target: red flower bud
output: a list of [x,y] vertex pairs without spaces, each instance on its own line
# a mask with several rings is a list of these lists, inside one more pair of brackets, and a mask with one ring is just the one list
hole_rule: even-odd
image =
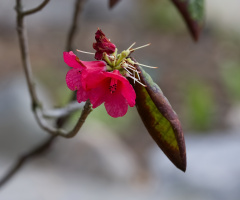
[[116,46],[112,43],[110,41],[101,30],[102,29],[98,29],[96,33],[95,34],[96,43],[93,43],[93,48],[96,50],[95,57],[96,60],[101,60],[103,56],[103,53],[106,52],[107,54],[111,54],[115,52]]

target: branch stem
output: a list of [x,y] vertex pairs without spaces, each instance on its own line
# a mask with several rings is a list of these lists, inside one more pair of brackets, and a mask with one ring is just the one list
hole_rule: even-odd
[[[56,121],[56,125],[58,128],[53,128],[47,125],[41,105],[38,99],[34,85],[32,72],[29,54],[29,50],[27,40],[27,34],[24,25],[24,17],[37,12],[44,8],[50,0],[44,0],[40,5],[33,9],[23,12],[22,7],[22,0],[16,0],[16,7],[15,7],[17,15],[17,30],[21,55],[22,63],[26,80],[32,103],[32,108],[35,117],[40,126],[45,130],[52,135],[42,143],[33,149],[32,149],[27,153],[19,158],[13,166],[3,177],[0,181],[0,187],[4,186],[21,168],[26,162],[32,158],[41,154],[47,150],[55,140],[58,135],[68,138],[74,137],[80,129],[84,123],[87,117],[92,110],[91,104],[88,99],[85,105],[80,117],[77,123],[73,129],[69,132],[64,131],[60,130],[69,117],[69,115],[60,116]],[[68,46],[67,51],[72,45],[73,38],[76,32],[77,17],[76,20],[74,18],[72,25],[70,33],[68,37]],[[75,10],[74,15],[78,16],[78,14],[81,10],[78,6]],[[75,0],[78,1],[85,1],[83,0]]]
[[16,0],[16,4],[17,20],[17,31],[19,40],[19,44],[21,55],[22,62],[25,75],[29,92],[31,97],[32,108],[34,111],[36,107],[40,105],[40,103],[38,99],[34,85],[33,77],[30,60],[29,55],[29,49],[28,44],[26,38],[27,38],[27,34],[24,25],[24,17],[22,9],[22,5],[21,0]]
[[73,18],[72,19],[72,23],[69,30],[67,38],[66,51],[70,51],[73,50],[73,45],[72,47],[73,43],[74,37],[76,34],[78,27],[79,16],[82,10],[84,4],[86,0],[76,0],[75,2]]
[[5,186],[3,185],[14,176],[25,163],[27,161],[31,158],[43,153],[44,152],[50,147],[55,138],[55,136],[51,136],[51,137],[47,139],[42,143],[38,146],[33,149],[28,153],[25,153],[27,154],[21,156],[16,162],[13,166],[4,176],[0,181],[0,187]]
[[54,136],[61,136],[65,138],[71,138],[75,136],[78,132],[84,123],[86,119],[92,110],[92,106],[89,100],[87,100],[85,104],[84,108],[82,111],[81,115],[78,120],[76,124],[72,130],[68,132],[62,129],[56,128],[53,127],[48,125],[46,120],[42,117],[42,112],[35,112],[36,114],[35,116],[36,120],[41,128],[46,131],[50,134]]
[[[77,123],[74,128],[70,132],[57,128],[50,126],[47,122],[44,116],[41,104],[37,96],[33,79],[34,81],[32,70],[29,53],[29,48],[27,42],[27,38],[26,31],[24,25],[24,17],[26,12],[22,12],[22,7],[21,0],[16,0],[17,22],[17,28],[20,48],[21,56],[23,64],[24,71],[27,82],[28,89],[31,97],[32,105],[32,109],[34,113],[36,120],[41,128],[46,131],[50,134],[56,136],[61,136],[66,138],[70,138],[76,135],[79,130],[90,112],[91,112],[92,108],[91,109],[91,104],[88,100],[85,105],[81,115]],[[76,31],[76,27],[77,19],[78,18],[74,17],[72,27],[70,33],[71,36],[68,37],[69,45],[70,47],[73,39],[69,40],[69,38],[72,38]],[[34,9],[32,9],[31,14],[40,10],[49,2],[45,0],[41,5]],[[79,6],[75,10],[74,15],[78,16],[80,9],[79,2],[83,2],[83,0],[76,0],[76,4]],[[29,11],[26,13],[30,13]]]
[[48,4],[50,0],[44,0],[40,5],[35,8],[29,10],[24,12],[22,12],[23,17],[24,16],[36,13],[37,12],[44,8],[47,4],[47,2]]

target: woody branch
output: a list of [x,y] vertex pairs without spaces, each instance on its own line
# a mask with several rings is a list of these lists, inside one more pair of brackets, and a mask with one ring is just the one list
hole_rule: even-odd
[[[75,126],[71,131],[66,131],[57,127],[50,126],[45,118],[44,119],[43,107],[38,98],[36,93],[34,81],[30,59],[29,54],[29,50],[27,40],[27,35],[26,30],[24,24],[24,17],[28,15],[33,14],[41,10],[45,6],[46,6],[49,1],[50,0],[46,0],[36,8],[27,11],[23,11],[22,6],[22,0],[16,0],[17,23],[17,29],[22,62],[27,83],[28,89],[30,94],[32,105],[32,109],[37,122],[41,128],[50,134],[54,136],[61,136],[67,138],[74,137],[82,126],[85,120],[92,109],[89,101],[87,101],[84,107],[80,117]],[[78,13],[79,12],[75,11],[74,16],[73,24],[71,28],[70,36],[68,38],[69,44],[72,43],[72,39],[74,35],[76,29],[76,25]],[[77,6],[78,11],[80,10],[80,6]],[[79,0],[75,3],[78,4]]]

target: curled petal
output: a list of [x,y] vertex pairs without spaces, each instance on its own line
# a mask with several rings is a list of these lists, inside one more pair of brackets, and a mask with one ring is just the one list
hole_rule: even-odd
[[122,90],[122,94],[127,101],[130,107],[136,106],[135,105],[136,94],[135,91],[132,86],[125,77],[126,80],[122,81],[121,84],[122,89],[120,90]]
[[102,71],[106,71],[106,63],[103,61],[80,61],[83,66],[85,66],[85,70],[86,69],[88,73],[96,73]]
[[101,60],[104,52],[106,52],[108,54],[114,53],[114,52],[116,48],[116,46],[112,43],[110,41],[100,29],[98,29],[98,30],[95,34],[96,43],[93,43],[93,47],[96,51],[95,55],[95,59],[100,60]]
[[71,51],[69,52],[63,52],[63,54],[64,62],[70,67],[72,67],[77,69],[81,68],[79,69],[83,69],[86,67],[82,64],[80,64],[82,63],[78,61],[80,61],[78,57]]

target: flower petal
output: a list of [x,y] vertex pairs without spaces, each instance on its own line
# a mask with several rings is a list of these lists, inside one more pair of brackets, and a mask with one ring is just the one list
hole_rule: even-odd
[[[113,117],[120,117],[125,115],[128,109],[128,103],[132,108],[135,104],[136,95],[133,88],[125,77],[122,76],[118,70],[116,70],[112,72],[101,72],[97,74],[87,76],[85,80],[86,82],[87,87],[86,85],[87,90],[91,91],[89,98],[92,104],[93,104],[93,108],[95,108],[105,102],[105,107],[109,115]],[[111,84],[116,86],[114,86],[114,91],[111,87]]]
[[122,95],[124,96],[128,103],[130,107],[136,106],[135,105],[136,95],[135,91],[132,86],[129,82],[124,82],[126,81],[122,82]]
[[86,69],[82,71],[82,84],[84,88],[84,89],[89,90],[88,85],[92,85],[93,82],[97,81],[97,84],[94,84],[94,86],[90,88],[95,88],[99,82],[100,78],[99,79],[99,75],[101,72],[106,70],[106,63],[103,61],[92,61],[90,62],[86,61],[82,61],[82,62],[86,67]]
[[105,100],[105,104],[104,104],[107,111],[109,115],[115,118],[124,116],[127,112],[128,108],[128,104],[125,98],[121,95],[114,95],[115,97],[114,99],[110,98],[108,98]]
[[[82,82],[85,89],[88,90],[98,87],[99,87],[99,83],[100,84],[103,86],[104,85],[100,83],[105,79],[105,72],[95,73],[96,74],[92,73],[87,73],[87,71],[84,71],[82,75]],[[108,73],[107,71],[106,73]]]
[[126,99],[129,105],[132,107],[135,105],[136,94],[132,86],[126,78],[122,76],[118,70],[115,70],[111,73],[104,73],[105,75],[105,77],[109,77],[114,78],[118,80],[118,86],[121,91],[122,94]]
[[81,88],[82,88],[81,79],[81,71],[77,69],[72,69],[68,71],[66,75],[66,82],[69,89],[73,91],[78,90]]
[[106,63],[103,61],[81,61],[80,60],[81,64],[85,66],[87,71],[89,72],[87,73],[94,73],[102,71],[106,71]]
[[69,67],[78,68],[84,69],[85,67],[84,65],[79,62],[79,58],[71,51],[69,52],[63,52],[64,61]]
[[103,80],[105,81],[100,82],[98,86],[98,87],[95,88],[89,91],[91,91],[89,98],[92,104],[93,108],[95,108],[102,104],[105,100],[105,99],[108,94],[108,80]]
[[85,91],[82,87],[81,89],[77,90],[77,100],[79,103],[87,101],[87,100],[89,97],[89,92]]
[[110,93],[109,87],[110,81],[112,79],[108,78],[99,83],[98,87],[95,88],[91,90],[91,94],[89,97],[94,109],[100,105],[105,102],[105,107],[109,115],[115,118],[124,116],[126,113],[128,109],[128,103],[121,93],[121,90],[116,90],[116,92],[114,93]]

